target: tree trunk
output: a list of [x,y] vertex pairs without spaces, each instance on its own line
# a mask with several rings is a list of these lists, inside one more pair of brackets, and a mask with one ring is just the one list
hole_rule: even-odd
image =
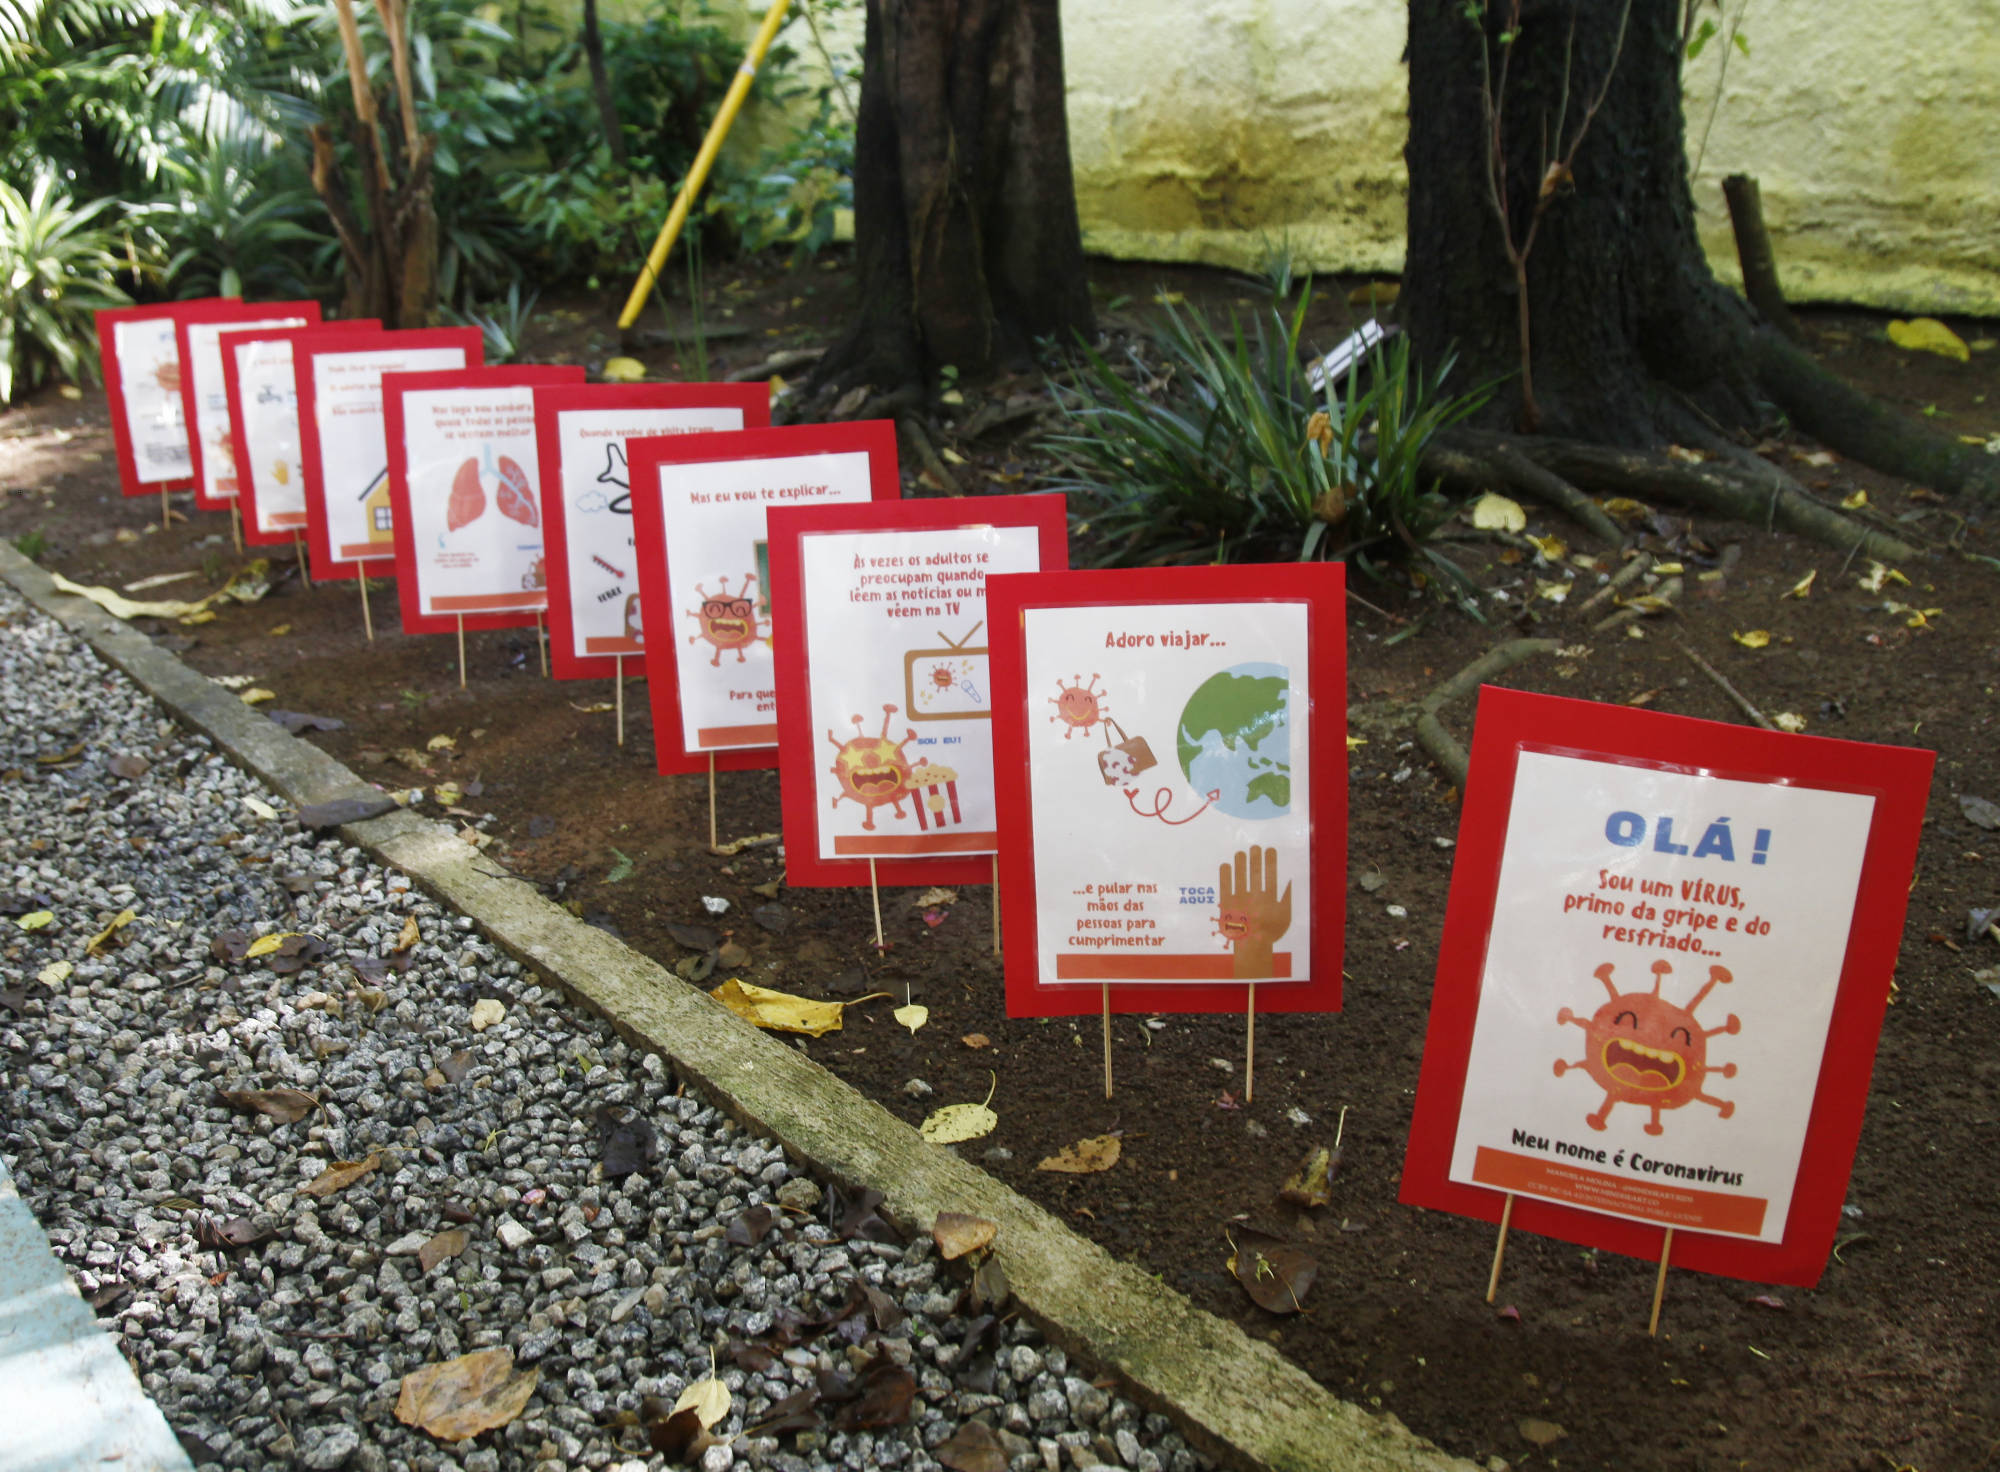
[[608,75],[599,23],[597,0],[582,0],[581,43],[586,58],[593,93],[612,161],[621,171],[627,167],[626,146]]
[[861,303],[848,335],[830,351],[818,377],[823,386],[868,385],[885,392],[917,383],[931,389],[946,364],[971,381],[1027,354],[1034,338],[1088,329],[1092,322],[1069,155],[1057,0],[868,0],[855,166],[856,253]]
[[[1833,448],[1879,468],[1944,489],[2000,496],[2000,467],[1881,405],[1865,416],[1852,411],[1856,393],[1760,324],[1743,300],[1714,281],[1698,243],[1686,171],[1680,73],[1679,0],[1606,0],[1479,0],[1409,0],[1408,256],[1399,310],[1418,352],[1434,362],[1456,352],[1455,388],[1506,378],[1484,415],[1489,428],[1524,428],[1632,449],[1718,441],[1732,431],[1760,429],[1781,410]],[[1522,412],[1523,323],[1529,327],[1534,412]],[[1522,312],[1515,265],[1525,242],[1526,313]]]

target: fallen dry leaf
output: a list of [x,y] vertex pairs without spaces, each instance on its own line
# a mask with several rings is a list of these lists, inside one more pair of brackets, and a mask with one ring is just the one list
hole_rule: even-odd
[[335,1162],[302,1189],[307,1194],[319,1197],[325,1197],[343,1189],[376,1170],[380,1163],[380,1154],[372,1153],[363,1160]]
[[400,953],[408,950],[417,944],[421,937],[418,922],[414,915],[406,918],[396,941],[390,948],[392,953]]
[[1097,1173],[1110,1169],[1119,1160],[1122,1148],[1119,1136],[1109,1134],[1083,1139],[1040,1161],[1036,1168],[1041,1171],[1076,1174]]
[[244,959],[255,959],[279,950],[286,940],[296,936],[297,932],[277,932],[258,937],[252,940],[243,953]]
[[961,1038],[961,1042],[969,1048],[977,1050],[992,1046],[991,1041],[986,1035],[979,1033],[972,1033]]
[[422,1271],[428,1273],[440,1263],[457,1257],[469,1246],[470,1235],[464,1228],[453,1228],[434,1235],[419,1248],[418,1257]]
[[703,1430],[710,1430],[728,1415],[732,1403],[729,1387],[715,1378],[712,1349],[710,1375],[685,1387],[672,1407],[674,1415],[686,1410],[692,1410],[699,1420]]
[[320,1107],[319,1102],[312,1094],[290,1088],[278,1088],[269,1090],[219,1091],[218,1096],[225,1104],[247,1113],[263,1114],[283,1124],[296,1122]]
[[1885,332],[1891,343],[1907,351],[1923,351],[1964,362],[1969,361],[1970,354],[1967,344],[1946,325],[1934,318],[1920,317],[1909,320],[1891,320]]
[[1755,650],[1767,647],[1771,642],[1771,636],[1768,631],[1759,629],[1741,632],[1732,632],[1731,637],[1733,641],[1744,647]]
[[1310,1150],[1280,1188],[1280,1196],[1295,1204],[1310,1208],[1324,1207],[1330,1199],[1331,1179],[1338,1162],[1337,1153],[1327,1147],[1322,1146]]
[[95,955],[106,943],[137,918],[135,911],[129,908],[120,912],[105,928],[90,939],[85,948],[85,955]]
[[1472,507],[1470,519],[1472,526],[1478,529],[1519,533],[1524,531],[1527,523],[1524,510],[1518,503],[1507,497],[1489,492],[1481,497]]
[[1302,1303],[1317,1273],[1317,1260],[1300,1249],[1263,1234],[1245,1231],[1240,1234],[1240,1240],[1232,1240],[1232,1252],[1226,1263],[1229,1270],[1257,1304],[1272,1313],[1287,1314],[1302,1312]]
[[1843,498],[1840,503],[1842,509],[1857,510],[1866,507],[1869,503],[1868,495],[1865,489],[1860,489]]
[[986,1101],[980,1104],[965,1103],[945,1106],[933,1112],[920,1124],[920,1133],[927,1142],[942,1144],[958,1143],[985,1136],[998,1126],[997,1116],[990,1108],[990,1101],[997,1086],[997,1075],[990,1072],[991,1085]]
[[920,910],[924,909],[949,906],[956,903],[959,897],[955,890],[941,887],[930,887],[921,892],[912,903],[912,908]]
[[979,1421],[967,1421],[950,1437],[932,1449],[932,1457],[953,1472],[1006,1472],[1010,1462],[995,1432]]
[[21,916],[16,920],[17,927],[24,932],[34,932],[48,927],[55,919],[53,912],[46,910],[37,910]]
[[943,1258],[949,1261],[986,1247],[994,1240],[998,1225],[991,1220],[958,1212],[939,1212],[934,1223],[932,1236]]
[[503,1346],[475,1352],[413,1372],[402,1379],[396,1411],[399,1420],[445,1441],[459,1441],[511,1423],[523,1412],[538,1383],[539,1371],[531,1369],[515,1374],[513,1350]]
[[889,995],[878,991],[849,1003],[817,1001],[750,984],[732,978],[708,994],[730,1011],[761,1028],[802,1033],[815,1038],[841,1029],[843,1007]]
[[[669,1412],[666,1402],[656,1397],[648,1397],[640,1412],[640,1423],[646,1429],[651,1447],[672,1463],[692,1462],[716,1442],[702,1425],[698,1415],[692,1408]],[[817,1428],[817,1416],[811,1418],[809,1426]]]
[[928,1007],[907,1002],[905,1006],[895,1009],[892,1015],[897,1022],[905,1027],[913,1034],[927,1023],[929,1015]]

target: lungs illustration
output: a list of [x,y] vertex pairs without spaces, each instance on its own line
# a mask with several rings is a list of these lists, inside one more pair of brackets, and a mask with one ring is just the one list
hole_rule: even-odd
[[529,527],[539,527],[538,510],[531,485],[525,472],[515,460],[503,455],[498,458],[498,488],[495,502],[502,514]]
[[476,459],[467,458],[455,472],[447,510],[448,529],[454,532],[476,520],[486,510],[486,496],[480,482],[479,469]]

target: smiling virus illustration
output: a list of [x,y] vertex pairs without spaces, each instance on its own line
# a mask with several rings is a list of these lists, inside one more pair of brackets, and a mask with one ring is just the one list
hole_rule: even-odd
[[689,636],[689,644],[706,638],[715,648],[710,666],[719,666],[724,652],[735,650],[740,664],[746,662],[745,649],[758,638],[758,628],[754,605],[748,595],[755,580],[753,575],[745,574],[742,587],[733,596],[728,589],[726,576],[722,579],[718,595],[711,597],[698,582],[694,588],[701,600],[699,608],[685,611],[685,615],[697,619],[699,632]]
[[1733,1062],[1716,1068],[1707,1062],[1707,1039],[1720,1034],[1738,1034],[1741,1020],[1732,1013],[1720,1027],[1703,1030],[1694,1014],[1713,987],[1733,981],[1732,973],[1720,965],[1710,965],[1708,980],[1685,1007],[1674,1005],[1661,997],[1662,980],[1674,969],[1667,960],[1653,962],[1654,983],[1651,992],[1620,992],[1612,980],[1613,964],[1599,965],[1594,974],[1609,992],[1609,1000],[1587,1019],[1563,1007],[1557,1017],[1558,1024],[1576,1024],[1586,1032],[1587,1056],[1574,1063],[1557,1060],[1553,1068],[1558,1079],[1571,1069],[1583,1069],[1606,1093],[1601,1109],[1585,1118],[1592,1129],[1604,1130],[1613,1107],[1626,1102],[1650,1109],[1652,1118],[1643,1128],[1649,1136],[1663,1133],[1660,1112],[1698,1101],[1715,1107],[1721,1119],[1730,1119],[1736,1105],[1700,1092],[1709,1073],[1732,1079],[1738,1070]]
[[842,790],[831,799],[835,809],[843,799],[857,802],[864,810],[863,829],[874,830],[873,812],[877,807],[893,804],[896,817],[903,817],[903,798],[915,796],[911,764],[902,749],[917,737],[915,730],[908,730],[902,742],[891,742],[887,737],[890,721],[899,707],[885,703],[881,735],[873,737],[861,733],[862,716],[850,717],[858,735],[843,742],[829,729],[826,738],[836,746],[836,756],[831,770]]
[[1095,687],[1099,676],[1094,673],[1086,684],[1080,674],[1072,676],[1074,683],[1066,685],[1058,681],[1058,694],[1047,699],[1057,709],[1050,719],[1063,724],[1065,741],[1078,732],[1087,735],[1108,713],[1108,705],[1103,698],[1106,692]]

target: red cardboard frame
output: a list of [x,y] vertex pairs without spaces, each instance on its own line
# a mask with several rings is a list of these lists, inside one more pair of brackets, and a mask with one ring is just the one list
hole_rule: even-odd
[[538,388],[535,395],[541,486],[557,488],[557,495],[544,495],[543,511],[549,598],[548,623],[552,671],[556,679],[614,678],[622,667],[627,676],[646,674],[646,654],[575,655],[568,559],[568,527],[560,490],[562,484],[559,415],[575,411],[736,408],[743,412],[745,429],[769,428],[769,386],[761,381],[749,383],[664,383],[600,384]]
[[[1433,999],[1399,1200],[1498,1223],[1506,1193],[1451,1181],[1448,1172],[1459,1118],[1519,754],[1526,749],[1711,775],[1872,795],[1876,798],[1848,940],[1784,1237],[1776,1244],[1686,1230],[1675,1233],[1671,1265],[1758,1282],[1812,1286],[1821,1276],[1840,1218],[1899,945],[1934,759],[1930,751],[1797,735],[1488,686],[1482,688]],[[1656,1262],[1662,1254],[1665,1227],[1516,1195],[1511,1227]]]
[[[174,315],[176,343],[182,367],[181,392],[184,417],[188,430],[196,508],[206,511],[227,511],[236,497],[209,496],[204,490],[206,450],[197,431],[196,396],[191,355],[190,328],[194,325],[235,321],[253,322],[272,317],[301,316],[308,319],[304,327],[322,326],[320,303],[311,300],[247,301],[227,298],[191,303]],[[233,412],[229,415],[232,449],[236,438]]]
[[259,531],[254,479],[242,470],[250,461],[242,408],[241,373],[235,350],[240,344],[289,339],[308,332],[334,330],[381,330],[379,319],[349,319],[334,323],[322,323],[316,328],[273,329],[251,328],[223,332],[219,338],[223,356],[225,386],[230,406],[232,449],[239,471],[238,504],[240,508],[244,543],[257,546],[292,545],[294,535],[304,538],[306,526],[272,532]]
[[[1043,572],[1068,570],[1067,500],[1060,492],[776,508],[769,518],[769,545],[779,737],[782,823],[786,836],[786,882],[806,886],[867,885],[871,880],[869,860],[820,858],[818,824],[823,813],[816,778],[825,757],[812,726],[802,563],[804,537],[818,533],[923,532],[997,526],[1035,529]],[[940,855],[873,861],[875,881],[885,885],[972,885],[992,882],[992,854],[951,858]],[[991,604],[986,625],[991,639]]]
[[[176,321],[178,313],[208,301],[228,299],[216,298],[170,303],[148,304],[97,310],[94,318],[100,350],[100,363],[109,407],[122,494],[130,499],[191,490],[196,482],[189,476],[143,482],[139,476],[124,395],[124,372],[115,347],[115,328],[118,323],[163,318]],[[176,330],[177,353],[179,336]]]
[[[403,373],[384,373],[382,381],[390,495],[395,531],[393,545],[402,627],[408,634],[435,634],[532,626],[546,616],[546,608],[446,615],[422,613],[421,577],[414,543],[408,532],[412,523],[404,397],[408,392],[460,389],[581,386],[586,376],[581,365],[506,365]],[[544,570],[546,575],[548,553],[545,508],[538,490],[537,512],[544,538]],[[540,445],[538,433],[534,461],[540,474]]]
[[335,558],[325,500],[326,490],[319,469],[322,449],[318,432],[312,362],[318,356],[375,351],[404,346],[416,349],[456,345],[466,348],[466,369],[484,366],[484,339],[477,327],[398,329],[358,329],[349,334],[337,333],[324,326],[318,329],[296,329],[295,334],[315,333],[310,338],[292,337],[300,428],[302,471],[308,519],[306,540],[312,577],[317,580],[353,580],[364,574],[384,579],[394,576],[393,552],[382,557],[348,561]]
[[[1111,605],[1303,602],[1308,605],[1308,661],[1313,693],[1307,754],[1313,775],[1310,822],[1315,861],[1305,907],[1312,929],[1315,974],[1303,981],[1268,981],[1257,995],[1257,1013],[1338,1011],[1341,1007],[1347,844],[1345,569],[1340,563],[1294,563],[996,575],[988,580],[989,670],[994,691],[996,796],[1000,818],[1000,867],[1005,983],[1009,1018],[1078,1016],[1097,1013],[1104,1004],[1102,987],[1096,982],[1043,982],[1037,971],[1038,916],[1028,755],[1031,718],[1025,683],[1024,610]],[[1243,1013],[1247,984],[1234,982],[1119,983],[1110,988],[1110,1008],[1119,1013]]]
[[[669,609],[666,556],[667,533],[657,491],[660,469],[670,465],[787,458],[821,454],[863,452],[870,456],[871,502],[898,500],[901,491],[894,422],[886,419],[666,437],[644,437],[627,442],[627,462],[632,481],[634,529],[642,608]],[[778,746],[687,752],[681,745],[682,718],[678,690],[679,636],[654,638],[649,646],[648,693],[653,718],[657,770],[664,774],[689,774],[713,770],[728,771],[774,768],[778,763]]]

